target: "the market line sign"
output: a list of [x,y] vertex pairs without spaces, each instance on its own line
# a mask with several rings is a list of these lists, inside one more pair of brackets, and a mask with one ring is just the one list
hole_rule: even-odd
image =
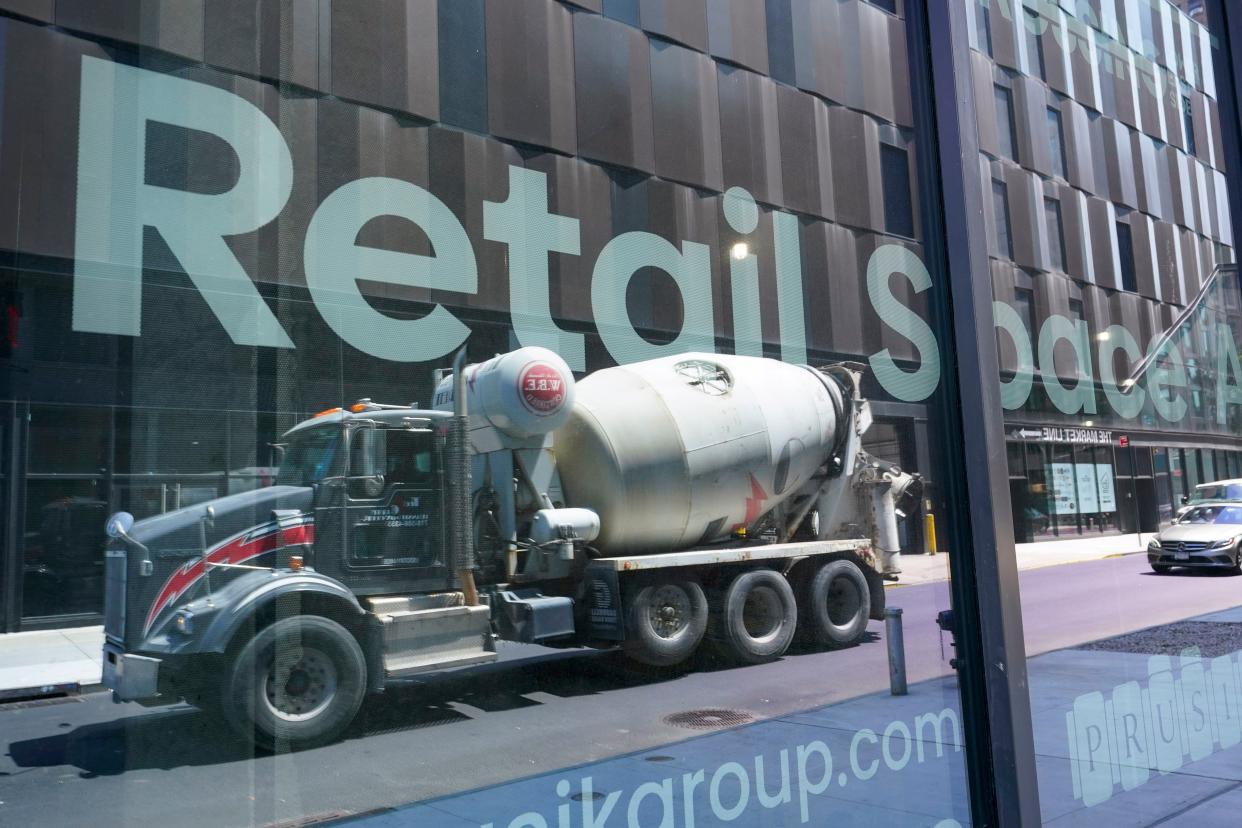
[[1034,442],[1063,443],[1082,445],[1111,445],[1115,444],[1114,432],[1110,430],[1089,428],[1041,427],[1022,427],[1010,430],[1009,435],[1011,439],[1030,441]]

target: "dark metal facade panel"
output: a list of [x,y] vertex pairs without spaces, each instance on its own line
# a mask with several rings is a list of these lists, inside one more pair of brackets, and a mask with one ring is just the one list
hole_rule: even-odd
[[1137,212],[1130,215],[1129,219],[1134,245],[1134,257],[1136,281],[1139,294],[1150,299],[1158,299],[1157,270],[1158,259],[1155,248],[1155,222],[1146,215]]
[[581,156],[649,173],[655,172],[655,156],[651,72],[648,41],[641,31],[601,16],[578,14],[574,16],[574,40],[578,152]]
[[700,52],[708,51],[708,38],[706,0],[639,0],[639,19],[642,30]]
[[652,85],[653,121],[655,125],[655,164],[657,176],[717,191],[724,190],[719,126],[720,112],[716,65],[707,55],[673,44],[652,40],[650,44]]
[[793,83],[799,88],[834,102],[844,103],[846,98],[845,79],[847,75],[842,40],[847,35],[840,22],[842,4],[817,2],[817,0],[790,0]]
[[43,21],[50,22],[54,21],[55,7],[54,0],[0,0],[0,9],[31,18]]
[[332,6],[331,25],[332,69],[331,90],[338,97],[439,121],[439,36],[437,0],[379,0],[364,4],[336,4]]
[[496,136],[572,154],[576,152],[576,126],[572,12],[554,0],[487,0],[486,9],[489,131]]
[[984,54],[971,51],[971,75],[973,96],[977,114],[977,140],[980,151],[997,158],[1001,153],[999,143],[997,120],[997,110],[994,93],[995,84],[992,65]]
[[708,46],[710,53],[719,60],[734,64],[764,75],[769,74],[769,62],[766,14],[764,4],[756,3],[751,0],[707,0]]
[[[509,195],[510,165],[535,167],[543,162],[543,156],[537,155],[527,160],[512,146],[488,137],[433,126],[429,131],[429,187],[463,224],[469,237],[480,241],[474,245],[479,280],[477,293],[473,295],[455,294],[446,300],[452,305],[503,311],[510,307],[508,251],[504,245],[484,240],[484,205],[486,201],[503,202]],[[606,200],[594,209],[598,212],[605,210]]]
[[779,155],[781,165],[783,201],[790,209],[829,220],[834,219],[834,197],[832,167],[833,151],[829,121],[829,107],[820,99],[785,86],[778,86],[776,90],[778,107],[780,144]]
[[299,2],[292,0],[258,4],[244,0],[213,0],[204,4],[203,59],[208,63],[226,70],[287,82],[311,89],[319,89],[319,25],[322,0]]
[[[548,183],[548,209],[550,213],[578,218],[580,255],[553,253],[548,256],[549,291],[550,309],[555,318],[585,322],[591,322],[591,268],[606,243],[612,238],[611,191],[614,184],[603,167],[552,153],[546,153],[526,159],[524,167],[545,173]],[[502,273],[509,272],[503,260],[490,264]]]
[[67,29],[170,53],[193,60],[203,60],[204,14],[204,0],[179,0],[173,3],[95,2],[91,0],[64,0],[41,2],[37,0],[6,0],[0,7],[19,14],[53,22]]
[[1014,14],[1004,15],[995,3],[991,3],[992,8],[989,17],[991,28],[992,56],[997,64],[1011,70],[1016,71],[1020,70],[1020,62],[1018,50],[1018,35],[1017,22]]
[[1020,267],[1048,269],[1043,256],[1039,227],[1043,216],[1042,188],[1037,189],[1036,177],[1019,168],[1005,167],[1004,171],[1008,194],[1009,209],[1011,222],[1009,231],[1014,260]]
[[719,121],[722,167],[726,186],[739,186],[745,188],[758,200],[768,204],[783,205],[780,147],[780,121],[778,114],[776,84],[768,78],[746,70],[718,64]]
[[874,121],[860,112],[832,106],[829,110],[829,122],[833,152],[832,174],[835,199],[835,215],[838,222],[856,228],[878,231],[883,229],[882,185],[880,177],[879,144]]
[[1138,203],[1136,188],[1135,165],[1131,150],[1130,133],[1122,124],[1114,121],[1103,121],[1102,128],[1105,168],[1108,181],[1108,192],[1111,202],[1133,209]]

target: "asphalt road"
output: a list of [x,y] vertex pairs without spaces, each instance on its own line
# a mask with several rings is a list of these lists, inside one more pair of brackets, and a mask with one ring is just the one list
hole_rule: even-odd
[[[772,664],[731,668],[704,658],[687,672],[640,671],[612,652],[555,652],[521,645],[507,647],[499,663],[414,682],[369,700],[346,738],[335,745],[290,755],[256,757],[198,711],[185,706],[149,709],[113,704],[103,692],[55,702],[0,706],[0,825],[271,825],[360,813],[480,787],[682,740],[697,733],[666,724],[668,714],[709,707],[744,711],[764,719],[887,689],[888,677],[882,624],[873,622],[868,642],[844,652],[797,651]],[[1212,575],[1154,576],[1141,555],[1027,571],[1021,576],[1021,598],[1028,649],[1032,655],[1165,622],[1242,604],[1242,578]],[[950,650],[933,621],[948,604],[947,583],[890,588],[889,604],[903,607],[908,670],[911,683],[947,674]]]

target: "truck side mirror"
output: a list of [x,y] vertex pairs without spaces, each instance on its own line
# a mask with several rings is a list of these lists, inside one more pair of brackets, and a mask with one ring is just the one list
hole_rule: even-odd
[[363,428],[355,431],[351,436],[349,458],[348,481],[348,494],[351,499],[372,499],[378,497],[383,492],[385,481],[383,472],[385,468],[385,432],[374,428]]

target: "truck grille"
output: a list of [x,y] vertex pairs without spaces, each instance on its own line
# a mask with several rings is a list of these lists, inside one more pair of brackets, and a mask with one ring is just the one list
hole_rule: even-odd
[[122,549],[107,549],[105,553],[105,582],[104,629],[106,636],[119,643],[124,643],[125,618],[127,571],[127,552]]

